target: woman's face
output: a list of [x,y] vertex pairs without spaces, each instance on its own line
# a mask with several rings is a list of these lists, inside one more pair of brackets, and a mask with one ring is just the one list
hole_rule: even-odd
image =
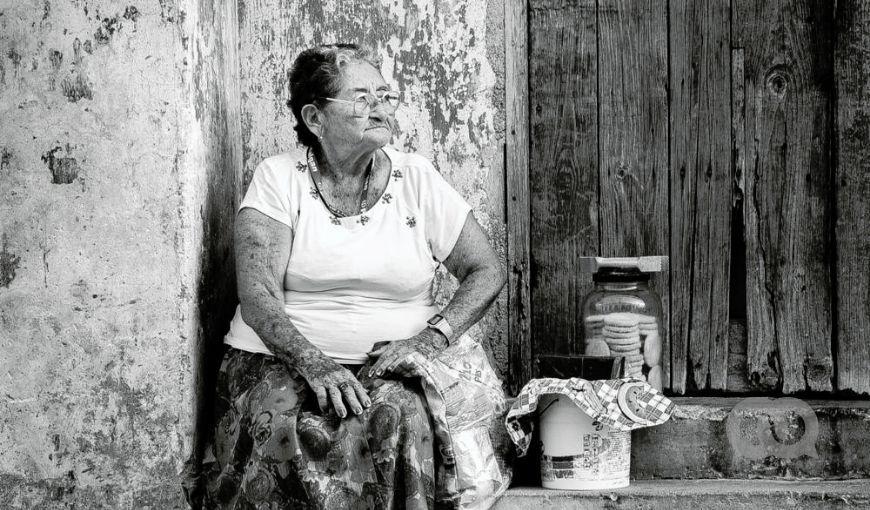
[[[360,117],[354,115],[354,105],[338,102],[328,102],[323,109],[324,115],[322,133],[323,137],[322,144],[337,147],[349,147],[362,151],[375,150],[389,143],[392,137],[392,128],[395,122],[393,112],[389,112],[383,103],[378,103],[369,109],[368,115]],[[369,63],[349,63],[344,69],[341,92],[334,98],[353,102],[359,95],[367,93],[378,95],[390,89],[378,70]]]

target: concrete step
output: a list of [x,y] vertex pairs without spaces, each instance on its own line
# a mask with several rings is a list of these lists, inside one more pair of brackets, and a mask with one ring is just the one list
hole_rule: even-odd
[[756,399],[679,397],[672,399],[679,405],[675,415],[665,425],[633,431],[631,476],[633,480],[670,478],[693,479],[742,478],[800,479],[805,478],[837,479],[870,478],[870,405],[870,401],[833,401],[760,398]]
[[825,481],[729,480],[634,480],[628,488],[603,491],[578,491],[550,490],[538,488],[512,488],[494,505],[493,510],[564,510],[575,509],[670,510],[693,509],[697,510],[790,509],[870,508],[870,480]]

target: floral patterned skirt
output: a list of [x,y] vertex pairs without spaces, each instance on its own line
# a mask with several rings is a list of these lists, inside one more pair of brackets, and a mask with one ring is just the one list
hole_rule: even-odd
[[203,466],[206,485],[204,507],[209,508],[234,509],[270,509],[303,508],[336,510],[345,509],[414,509],[435,507],[435,466],[432,423],[419,383],[413,380],[387,380],[359,376],[373,402],[359,417],[350,413],[343,421],[332,411],[322,415],[317,407],[316,399],[302,378],[271,356],[227,348],[218,377],[215,435],[210,445],[214,461]]

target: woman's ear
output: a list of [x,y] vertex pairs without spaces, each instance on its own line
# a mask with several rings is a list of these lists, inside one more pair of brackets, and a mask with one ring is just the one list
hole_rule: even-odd
[[322,120],[323,122],[322,112],[317,107],[312,104],[307,104],[301,108],[301,113],[302,119],[311,133],[315,136],[319,138],[322,136],[323,127]]

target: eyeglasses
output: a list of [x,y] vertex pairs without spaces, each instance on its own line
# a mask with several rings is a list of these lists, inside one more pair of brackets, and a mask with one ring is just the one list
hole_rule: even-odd
[[385,110],[389,113],[395,112],[401,101],[401,94],[397,91],[383,91],[378,95],[367,93],[357,95],[353,100],[348,100],[326,97],[321,98],[328,101],[341,103],[345,103],[353,105],[353,115],[356,117],[367,117],[373,108],[380,104],[384,106]]

